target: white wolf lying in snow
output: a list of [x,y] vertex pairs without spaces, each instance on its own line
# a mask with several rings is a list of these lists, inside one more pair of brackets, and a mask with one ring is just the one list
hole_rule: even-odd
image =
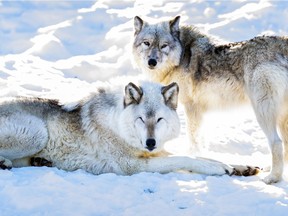
[[231,166],[220,162],[207,159],[182,156],[169,156],[162,147],[167,140],[177,137],[180,127],[178,116],[176,112],[179,86],[175,83],[165,86],[153,83],[145,83],[140,87],[130,82],[125,88],[124,95],[115,90],[99,88],[97,92],[84,99],[71,108],[59,105],[57,101],[35,98],[19,98],[0,102],[0,165],[3,169],[7,168],[31,165],[44,162],[49,165],[70,171],[78,169],[82,169],[94,174],[108,173],[110,172],[123,175],[128,175],[141,172],[157,172],[164,173],[183,170],[211,175],[235,174],[240,175],[252,175],[257,173],[257,168],[245,166]]

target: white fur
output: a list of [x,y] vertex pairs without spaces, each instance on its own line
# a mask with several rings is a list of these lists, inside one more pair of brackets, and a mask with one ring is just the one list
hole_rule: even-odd
[[[127,175],[145,171],[163,173],[184,170],[212,175],[233,174],[252,169],[245,166],[234,168],[223,163],[206,159],[199,159],[188,157],[167,157],[168,153],[164,151],[163,146],[166,141],[175,138],[179,133],[180,124],[176,111],[177,104],[178,86],[174,83],[166,87],[153,83],[143,83],[140,88],[130,82],[125,89],[125,94],[113,91],[101,89],[96,93],[67,109],[58,105],[56,101],[24,98],[0,103],[0,167],[7,168],[14,166],[28,166],[31,158],[36,157],[43,158],[51,162],[53,166],[69,171],[80,169],[96,174],[111,172],[118,174]],[[147,139],[155,139],[155,148],[147,150]]]

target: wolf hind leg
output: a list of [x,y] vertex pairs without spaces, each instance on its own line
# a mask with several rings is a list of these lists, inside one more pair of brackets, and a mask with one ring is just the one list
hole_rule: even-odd
[[0,169],[11,169],[12,167],[12,163],[9,159],[3,158],[5,157],[0,156]]
[[264,182],[268,184],[275,183],[281,180],[283,171],[283,149],[282,142],[277,132],[276,121],[276,117],[272,110],[269,111],[269,107],[265,112],[262,108],[259,109],[260,104],[255,112],[256,112],[256,116],[259,124],[266,136],[268,140],[268,142],[272,156],[272,164],[270,174],[266,177],[264,178]]
[[47,129],[43,120],[34,116],[22,114],[16,114],[0,118],[0,129],[1,127],[0,134],[0,164],[3,160],[3,164],[7,164],[11,168],[11,161],[31,156],[42,150],[46,146],[48,139],[48,134]]
[[257,120],[260,126],[267,137],[272,157],[272,164],[270,172],[268,176],[263,179],[264,182],[268,184],[275,183],[281,180],[283,171],[283,149],[282,142],[278,134],[277,129],[277,122],[279,106],[277,94],[273,95],[273,92],[265,92],[260,90],[266,89],[262,87],[258,88],[260,89],[255,89],[257,94],[252,100],[253,107],[256,115]]
[[[265,179],[264,177],[264,182],[269,183],[274,183],[279,181],[282,177],[284,165],[283,154],[283,146],[282,141],[279,136],[277,131],[277,127],[283,111],[282,107],[285,100],[285,95],[287,95],[287,68],[280,66],[278,62],[266,62],[257,66],[254,71],[250,71],[250,79],[249,84],[247,87],[254,110],[259,124],[266,136],[268,140],[269,145],[272,156],[272,164],[271,168],[270,173]],[[284,135],[282,138],[286,147],[285,141],[287,143],[284,132]]]

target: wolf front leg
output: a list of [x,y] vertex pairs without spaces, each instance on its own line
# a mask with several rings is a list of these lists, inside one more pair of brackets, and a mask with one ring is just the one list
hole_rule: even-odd
[[171,156],[169,157],[158,157],[154,158],[146,159],[145,163],[141,166],[141,171],[146,172],[153,172],[166,173],[178,171],[182,170],[183,171],[188,171],[201,174],[212,175],[223,175],[227,174],[228,175],[245,176],[249,176],[258,174],[260,170],[258,167],[242,165],[231,165],[225,164],[219,161],[203,158],[196,158],[184,156]]
[[184,104],[186,119],[187,129],[187,133],[190,143],[189,149],[189,153],[193,155],[193,154],[198,153],[200,152],[199,131],[201,125],[203,114],[204,111],[205,113],[205,108],[200,106],[196,104],[191,101],[190,101],[185,104]]
[[141,166],[141,171],[148,172],[153,172],[166,173],[183,170],[197,173],[201,174],[212,175],[222,175],[226,174],[231,175],[235,173],[235,169],[233,167],[220,162],[207,159],[199,158],[195,158],[184,156],[173,156],[169,157],[160,157],[145,159],[145,162]]
[[283,141],[284,149],[284,161],[287,165],[288,163],[288,102],[285,108],[285,113],[284,113],[279,121],[279,128],[281,132],[281,136]]

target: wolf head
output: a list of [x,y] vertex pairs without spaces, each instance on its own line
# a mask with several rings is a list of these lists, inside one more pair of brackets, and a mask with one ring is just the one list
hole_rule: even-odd
[[163,86],[159,84],[146,82],[139,87],[132,83],[129,83],[125,88],[124,105],[124,109],[120,116],[119,127],[121,137],[125,139],[127,143],[143,151],[155,152],[163,150],[163,146],[165,142],[178,136],[180,128],[180,124],[178,116],[176,112],[178,95],[179,88],[177,84],[173,83],[167,86]]
[[157,74],[179,65],[182,51],[182,49],[179,37],[180,37],[180,33],[179,26],[180,16],[175,17],[175,18],[169,21],[160,22],[155,24],[150,24],[144,21],[139,17],[137,15],[134,19],[134,25],[135,31],[133,47],[133,55],[138,66],[141,68],[151,76],[157,77]]

